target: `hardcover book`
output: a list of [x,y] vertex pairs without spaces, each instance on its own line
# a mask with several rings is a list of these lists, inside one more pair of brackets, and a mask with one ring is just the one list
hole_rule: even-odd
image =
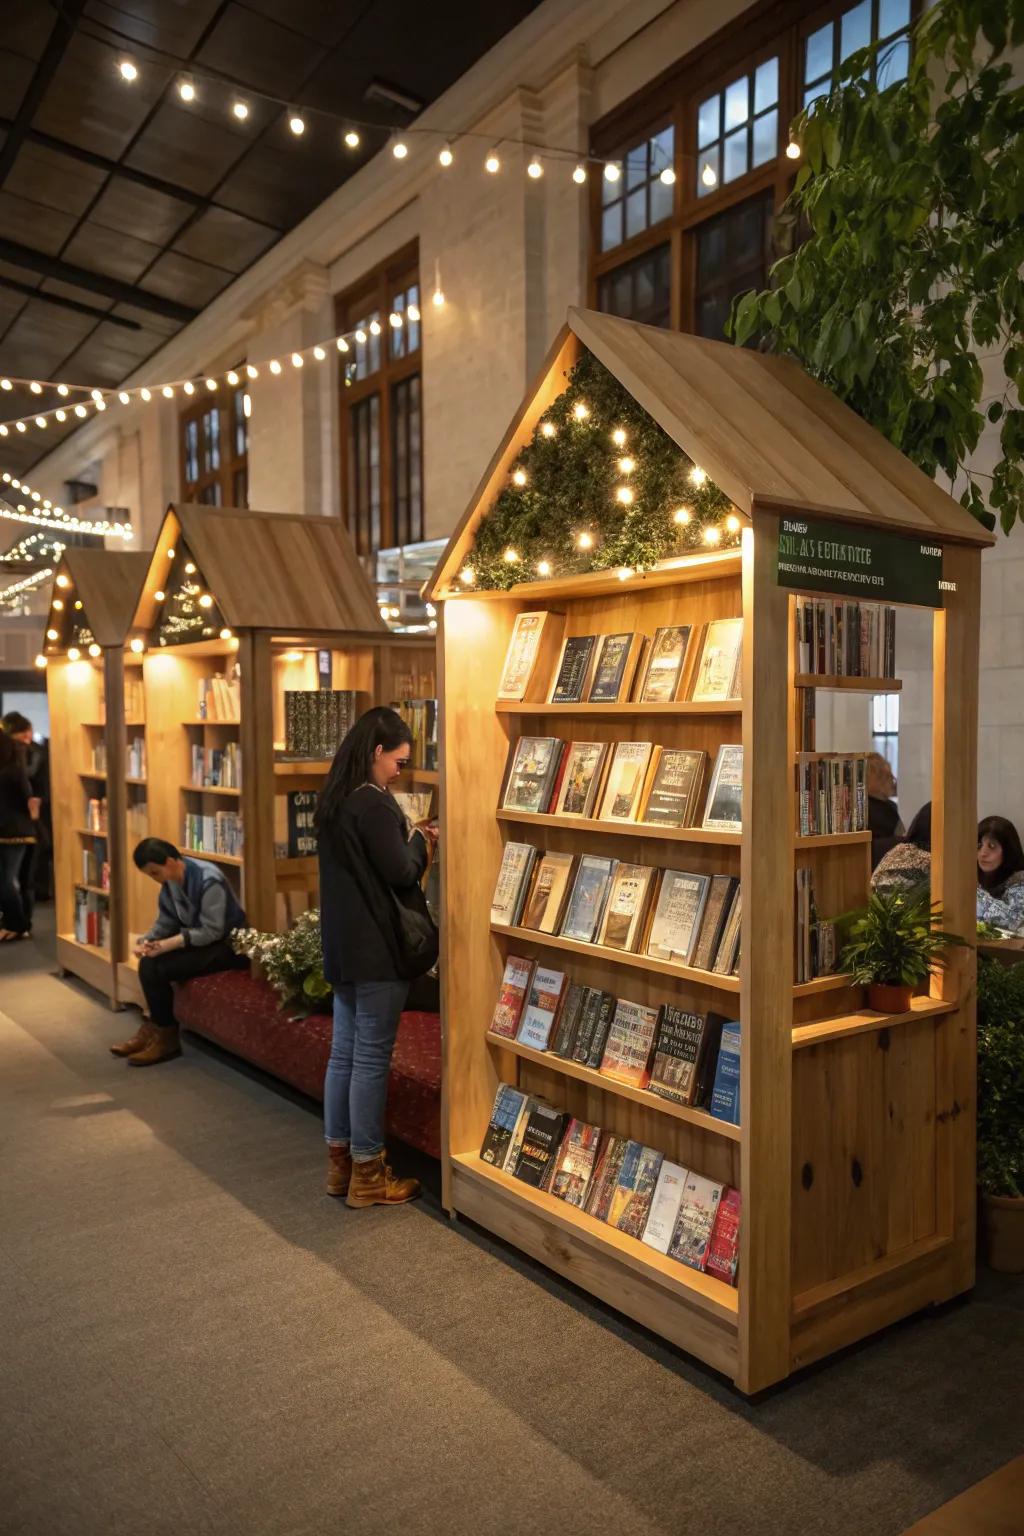
[[733,974],[738,970],[742,914],[742,892],[738,886],[733,894],[727,917],[712,968],[716,974]]
[[503,809],[536,814],[546,813],[560,759],[562,743],[557,737],[520,737],[511,744],[501,803]]
[[659,1019],[659,1010],[655,1007],[620,999],[617,1004],[599,1068],[601,1074],[638,1088],[646,1088],[650,1080],[649,1065]]
[[602,635],[600,642],[592,680],[587,699],[595,703],[613,703],[628,697],[643,641],[643,635],[630,632]]
[[669,1256],[690,1267],[701,1271],[705,1270],[711,1236],[724,1186],[709,1178],[691,1171],[687,1177],[669,1250]]
[[584,1064],[594,1070],[598,1069],[603,1056],[615,1011],[617,999],[610,993],[602,993],[595,1021]]
[[608,1224],[627,1234],[639,1239],[646,1225],[652,1199],[663,1157],[661,1152],[631,1140],[627,1145],[611,1199],[607,1220]]
[[731,1285],[735,1285],[738,1262],[739,1236],[741,1213],[741,1196],[739,1191],[733,1188],[727,1188],[720,1201],[707,1255],[706,1272]]
[[585,943],[593,943],[599,929],[616,864],[613,858],[590,855],[581,856],[561,927],[561,936]]
[[667,1254],[677,1219],[687,1176],[687,1170],[665,1159],[662,1163],[653,1195],[646,1225],[642,1235],[642,1240],[661,1254]]
[[601,820],[632,821],[636,819],[653,748],[651,743],[626,741],[616,743],[605,785],[599,816]]
[[628,1143],[627,1139],[608,1135],[600,1148],[596,1167],[586,1199],[585,1211],[599,1221],[606,1221],[619,1173]]
[[489,1033],[502,1038],[515,1039],[533,971],[533,961],[510,955],[506,962],[497,1004],[489,1028]]
[[691,951],[690,965],[697,969],[710,970],[717,952],[734,893],[739,886],[736,877],[720,874],[712,876],[699,931]]
[[743,750],[742,745],[724,745],[719,747],[709,787],[703,823],[705,828],[739,833],[742,829]]
[[728,1123],[739,1125],[740,1121],[740,1049],[741,1031],[739,1022],[732,1021],[724,1024],[721,1034],[714,1082],[709,1108],[712,1116]]
[[497,693],[499,699],[522,701],[526,699],[535,680],[547,680],[561,641],[564,619],[562,615],[549,612],[530,612],[517,615],[511,636]]
[[553,807],[555,814],[575,818],[587,818],[592,816],[601,785],[602,774],[608,751],[608,742],[575,741],[569,743],[563,776]]
[[650,866],[620,863],[616,865],[600,930],[599,943],[606,946],[632,952],[636,949],[643,930],[643,925],[656,871]]
[[503,1167],[514,1130],[527,1101],[526,1095],[510,1085],[502,1083],[498,1088],[487,1129],[480,1150],[481,1160],[493,1166]]
[[551,1188],[552,1195],[577,1208],[583,1208],[596,1161],[601,1137],[600,1127],[574,1118],[569,1121],[558,1152]]
[[718,1055],[723,1027],[727,1021],[723,1015],[709,1011],[707,1015],[707,1044],[697,1065],[696,1082],[692,1102],[695,1107],[709,1109],[717,1066]]
[[538,964],[535,969],[529,992],[528,1000],[524,1009],[516,1038],[519,1042],[540,1051],[547,1051],[551,1035],[565,988],[565,973]]
[[517,925],[533,868],[539,852],[533,845],[509,842],[505,846],[492,900],[490,920],[492,924],[510,927]]
[[691,696],[694,701],[712,702],[729,700],[739,697],[743,623],[742,618],[713,620],[706,625],[703,632],[700,659],[695,672]]
[[539,1187],[543,1185],[560,1142],[565,1118],[562,1113],[541,1102],[534,1102],[527,1117],[521,1146],[514,1172],[515,1177],[532,1186]]
[[500,1166],[503,1172],[515,1174],[530,1112],[541,1101],[534,1096],[526,1095],[520,1107],[508,1141],[505,1157]]
[[711,1037],[707,1016],[666,1004],[662,1009],[655,1045],[649,1085],[652,1092],[661,1097],[685,1105],[693,1104],[697,1087],[699,1071]]
[[576,861],[573,854],[547,852],[540,857],[533,882],[521,920],[521,926],[552,934],[558,931]]
[[571,1058],[582,1013],[590,989],[578,983],[570,983],[549,1049],[555,1054],[564,1058]]
[[569,636],[564,640],[552,687],[550,701],[554,703],[580,703],[586,696],[596,655],[598,640],[598,635]]
[[639,702],[664,703],[675,701],[679,696],[691,630],[690,625],[660,627],[656,629],[636,696]]
[[597,988],[588,988],[586,997],[583,1003],[572,1051],[572,1059],[582,1065],[587,1065],[597,1032],[602,1011],[606,1009],[609,998],[614,1005],[614,996]]
[[700,925],[711,877],[682,871],[667,869],[662,874],[646,949],[648,957],[678,964],[688,964]]
[[645,791],[642,798],[638,818],[639,822],[666,827],[680,828],[692,826],[696,819],[707,756],[706,752],[696,749],[673,749],[656,746],[653,753]]

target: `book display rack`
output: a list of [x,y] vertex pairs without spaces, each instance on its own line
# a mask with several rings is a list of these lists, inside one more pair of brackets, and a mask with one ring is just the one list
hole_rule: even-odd
[[56,571],[44,646],[51,725],[50,770],[58,965],[116,1002],[116,932],[126,897],[124,820],[144,795],[144,768],[138,779],[128,777],[129,763],[136,767],[146,751],[140,656],[124,646],[148,565],[147,554],[67,548]]
[[[800,836],[799,762],[809,689],[880,687],[853,658],[852,627],[829,673],[798,652],[797,594],[848,593],[821,577],[852,562],[868,572],[865,598],[934,609],[933,890],[949,930],[973,936],[976,703],[980,553],[990,536],[888,443],[790,362],[581,310],[573,312],[440,561],[428,595],[440,605],[443,1067],[446,1080],[444,1202],[754,1392],[929,1303],[946,1300],[974,1282],[974,950],[964,946],[904,1015],[874,1014],[846,975],[816,973],[809,939],[798,983],[798,909],[828,919],[865,901],[871,871],[860,753],[837,754],[827,770],[828,824],[858,828]],[[472,573],[473,542],[529,444],[536,442],[582,355],[588,352],[731,501],[738,546],[679,555],[648,566],[534,574],[508,590],[479,590]],[[600,1137],[641,1145],[625,1158],[650,1184],[658,1167],[728,1195],[729,1223],[740,1223],[734,1285],[700,1265],[677,1232],[666,1250],[609,1221],[580,1189],[596,1151]],[[638,1060],[665,1018],[716,1016],[740,1025],[738,1123],[650,1091]],[[583,990],[626,1003],[619,1043],[574,1050],[558,1009]],[[694,966],[687,892],[716,889],[735,904],[738,975],[718,929]],[[659,749],[681,765],[704,753],[704,781],[672,795],[654,781]],[[616,899],[603,867],[625,867],[628,891],[598,929],[586,904]],[[652,932],[666,871],[687,873]],[[725,641],[708,654],[708,637],[740,630],[733,685]],[[652,743],[622,752],[621,781],[607,792],[616,743]],[[690,626],[689,652],[680,661],[665,633]],[[917,591],[903,570],[924,562],[932,574]],[[515,1122],[526,1127],[523,1148],[502,1142]],[[861,627],[877,656],[874,619]],[[900,686],[886,664],[880,688]],[[624,1051],[633,1075],[614,1072]]]

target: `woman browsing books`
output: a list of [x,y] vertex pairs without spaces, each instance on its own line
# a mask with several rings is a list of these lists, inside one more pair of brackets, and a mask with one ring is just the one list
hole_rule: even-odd
[[420,884],[436,846],[436,828],[425,822],[409,831],[405,817],[389,790],[409,760],[412,742],[410,729],[395,711],[377,706],[363,715],[339,746],[317,810],[324,974],[334,989],[333,1036],[324,1089],[325,1136],[329,1150],[328,1194],[347,1197],[349,1207],[403,1203],[420,1192],[417,1180],[395,1178],[384,1157],[384,1114],[391,1055],[411,979],[429,969],[436,957],[436,943]]

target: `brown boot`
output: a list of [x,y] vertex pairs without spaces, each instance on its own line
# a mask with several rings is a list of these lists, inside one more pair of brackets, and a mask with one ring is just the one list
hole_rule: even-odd
[[132,1067],[145,1067],[178,1057],[182,1054],[179,1037],[179,1030],[177,1025],[162,1027],[150,1025],[150,1041],[144,1050],[129,1057],[128,1065]]
[[412,1178],[395,1178],[392,1169],[386,1165],[384,1152],[370,1160],[353,1162],[351,1183],[346,1202],[349,1207],[360,1208],[378,1204],[385,1205],[404,1203],[416,1197],[420,1192],[419,1182]]
[[144,1019],[133,1037],[120,1044],[113,1045],[109,1048],[111,1053],[118,1057],[132,1056],[146,1049],[152,1042],[154,1027]]
[[326,1189],[327,1194],[334,1197],[340,1197],[348,1194],[352,1173],[352,1162],[349,1147],[328,1145],[329,1162]]

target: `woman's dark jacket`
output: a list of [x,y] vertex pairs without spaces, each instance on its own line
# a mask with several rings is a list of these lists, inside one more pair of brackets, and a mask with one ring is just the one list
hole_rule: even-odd
[[0,770],[0,840],[35,839],[35,824],[30,815],[28,801],[32,792],[25,766],[24,754],[19,750],[17,759],[4,770]]
[[428,862],[427,844],[420,834],[407,839],[405,817],[392,795],[367,783],[348,796],[330,825],[321,829],[319,837],[320,906],[325,978],[332,984],[403,980],[399,962],[397,914],[389,891],[394,891],[402,903],[426,911],[419,883]]

